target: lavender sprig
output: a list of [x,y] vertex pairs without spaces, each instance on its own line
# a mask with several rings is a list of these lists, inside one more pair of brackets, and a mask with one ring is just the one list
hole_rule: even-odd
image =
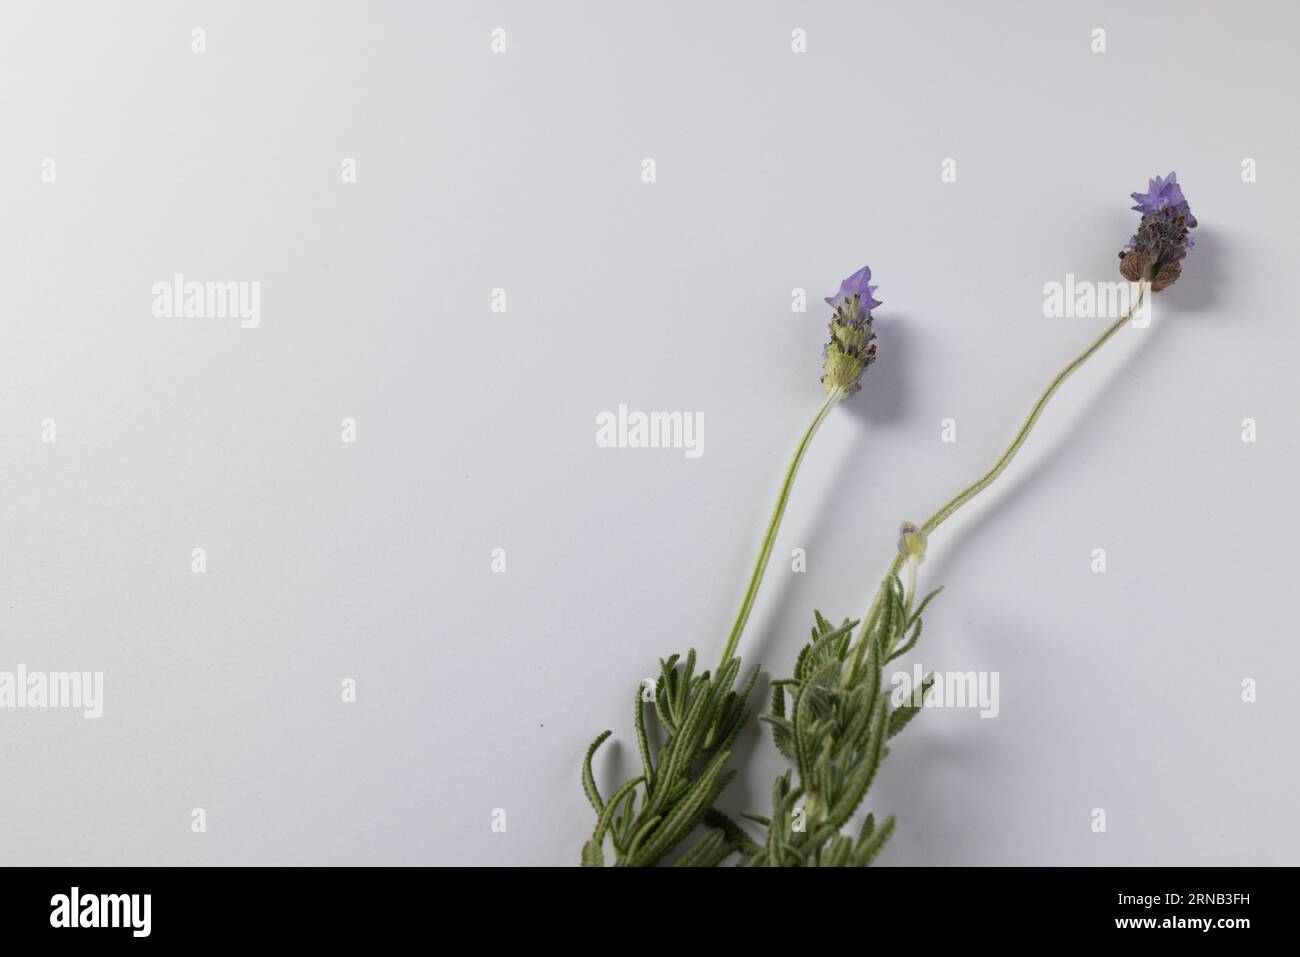
[[[660,662],[660,676],[650,697],[637,688],[633,712],[643,773],[619,786],[606,801],[598,791],[591,765],[596,752],[612,732],[605,731],[589,746],[582,768],[582,786],[598,817],[592,838],[583,845],[581,860],[585,866],[604,866],[606,838],[613,848],[615,866],[653,866],[668,857],[703,821],[711,826],[677,863],[688,866],[713,866],[738,850],[751,855],[757,848],[742,829],[713,808],[717,797],[736,772],[726,770],[732,744],[750,717],[746,702],[758,673],[755,668],[737,690],[733,690],[742,664],[735,654],[761,585],[799,468],[817,431],[837,402],[859,390],[861,376],[875,359],[876,348],[871,309],[882,304],[874,299],[870,268],[865,267],[843,281],[837,294],[825,300],[835,311],[829,325],[830,338],[825,350],[822,381],[827,396],[802,436],[786,473],[744,596],[716,670],[694,675],[696,656],[693,650],[682,660],[676,654]],[[649,703],[665,737],[655,748],[645,723]]]
[[[1197,224],[1173,172],[1151,180],[1147,192],[1132,194],[1142,215],[1137,232],[1121,256],[1121,274],[1140,287],[1131,308],[1107,327],[1096,340],[1053,378],[1002,455],[988,471],[953,497],[920,526],[903,523],[896,554],[853,640],[851,620],[835,629],[817,612],[812,642],[800,654],[792,678],[774,683],[773,713],[764,717],[772,726],[776,745],[795,767],[797,783],[788,771],[775,782],[772,818],[751,817],[767,828],[766,842],[747,858],[750,864],[784,866],[868,866],[894,830],[893,815],[878,826],[870,813],[855,838],[841,832],[864,799],[887,749],[884,744],[918,713],[934,676],[928,676],[906,707],[894,709],[881,685],[882,665],[913,649],[921,634],[921,614],[938,590],[916,602],[917,570],[925,557],[929,536],[948,518],[996,480],[1019,451],[1058,388],[1137,313],[1148,294],[1168,287],[1181,276],[1181,263],[1193,245],[1189,230]],[[785,708],[785,695],[791,695],[791,710]]]
[[722,661],[726,662],[736,650],[765,572],[796,476],[811,441],[833,407],[840,401],[860,391],[860,379],[876,357],[876,338],[872,325],[871,309],[882,305],[872,296],[878,287],[869,284],[872,276],[870,268],[865,266],[843,281],[837,294],[824,300],[835,310],[829,325],[830,337],[824,351],[822,383],[828,396],[803,436],[789,465],[743,600],[722,655]]

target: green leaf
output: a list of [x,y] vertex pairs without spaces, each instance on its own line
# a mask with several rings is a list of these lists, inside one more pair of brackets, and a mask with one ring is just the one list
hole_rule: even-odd
[[729,752],[723,751],[714,756],[706,768],[653,832],[637,854],[629,856],[629,865],[634,866],[647,866],[655,863],[690,833],[711,807],[718,793],[734,775],[734,771],[724,775],[722,770],[730,756]]
[[[898,734],[922,709],[925,695],[933,685],[936,678],[935,673],[931,673],[923,679],[920,689],[920,699],[922,704],[914,705],[910,704],[899,708],[890,715],[888,737],[891,738]],[[913,695],[917,694],[914,689]]]
[[691,702],[679,732],[672,741],[671,754],[661,755],[660,768],[663,786],[647,809],[654,813],[664,809],[666,800],[677,783],[689,769],[689,765],[695,754],[695,749],[703,724],[704,717],[709,701],[708,695],[697,695]]
[[875,828],[875,821],[874,814],[868,813],[865,818],[859,832],[857,840],[859,844],[871,836]]
[[804,681],[798,689],[792,707],[793,739],[796,769],[802,778],[811,771],[812,756],[810,752],[811,739],[807,724],[810,718],[811,705],[809,701],[812,685],[811,681]]
[[637,820],[635,811],[636,799],[636,789],[629,790],[621,804],[621,813],[616,813],[614,823],[610,831],[610,835],[616,850],[622,854],[626,854],[632,835],[632,830]]
[[851,839],[842,835],[836,835],[822,853],[818,855],[817,865],[827,867],[843,867],[848,865],[850,861],[850,855],[853,849],[853,843]]
[[785,682],[772,682],[770,686],[771,696],[771,706],[772,714],[778,718],[785,718]]
[[645,723],[645,703],[643,699],[644,684],[639,684],[636,689],[634,699],[635,727],[641,761],[648,791],[652,791],[654,787],[654,767],[650,752]]
[[604,867],[604,857],[601,845],[593,840],[589,840],[584,843],[582,850],[581,861],[582,867]]
[[859,867],[868,867],[878,855],[893,832],[896,824],[895,815],[891,815],[882,822],[879,828],[875,829],[865,841],[861,842],[854,852],[853,857],[853,865]]
[[918,620],[925,609],[933,598],[943,591],[943,585],[928,593],[925,597],[919,604],[911,616],[908,622],[909,626],[914,622]]
[[616,810],[627,794],[644,780],[639,776],[626,782],[615,791],[599,817],[592,839],[598,842],[602,841],[610,827]]
[[671,701],[676,681],[676,675],[675,666],[680,657],[674,654],[666,660],[660,659],[661,671],[656,683],[654,698],[654,704],[658,718],[670,735],[676,731],[676,722],[671,712]]
[[803,647],[797,657],[793,673],[795,681],[802,681],[806,678],[806,674],[814,645],[810,644]]
[[629,843],[626,850],[626,856],[630,858],[634,857],[645,840],[655,827],[662,819],[660,815],[655,815],[641,825]]
[[596,785],[592,771],[591,764],[595,753],[602,743],[612,735],[612,730],[607,730],[598,735],[588,749],[582,766],[582,785],[588,799],[598,815],[604,811],[604,805]]
[[722,830],[726,835],[729,843],[745,854],[752,854],[760,848],[740,825],[725,814],[714,808],[705,813],[705,821],[708,825]]
[[845,794],[829,810],[828,821],[837,828],[844,826],[865,797],[881,761],[883,744],[886,737],[885,730],[888,712],[888,698],[880,696],[874,713],[871,731],[866,751],[848,774],[845,785]]
[[892,661],[910,651],[917,643],[921,635],[923,622],[919,619],[916,619],[910,635],[906,641],[895,649],[888,659],[888,661]]
[[697,659],[695,651],[691,649],[684,660],[680,673],[674,672],[676,697],[674,712],[674,718],[680,722],[690,692],[693,688],[693,674]]
[[[733,850],[727,843],[724,831],[715,828],[708,831],[674,863],[674,867],[712,867]],[[717,855],[721,850],[721,856]]]
[[794,749],[793,726],[789,720],[771,715],[762,715],[759,720],[771,725],[774,743],[780,753],[789,760],[793,761],[797,760]]

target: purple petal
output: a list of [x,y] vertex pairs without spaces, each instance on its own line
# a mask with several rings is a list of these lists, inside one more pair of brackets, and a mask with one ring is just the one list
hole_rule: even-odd
[[882,304],[872,296],[878,287],[870,285],[871,271],[868,266],[864,266],[843,281],[836,295],[825,299],[826,304],[836,308],[856,295],[860,297],[863,305],[868,311]]

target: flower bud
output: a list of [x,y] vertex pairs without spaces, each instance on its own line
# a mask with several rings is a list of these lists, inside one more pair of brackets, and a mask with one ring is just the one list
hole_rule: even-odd
[[900,527],[898,546],[899,553],[905,559],[915,559],[918,564],[924,561],[927,545],[927,537],[922,529],[910,522],[904,522]]

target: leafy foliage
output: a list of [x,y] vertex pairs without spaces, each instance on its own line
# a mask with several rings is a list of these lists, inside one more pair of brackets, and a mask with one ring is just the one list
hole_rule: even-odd
[[884,581],[864,632],[854,641],[855,620],[834,626],[817,612],[811,642],[799,653],[793,677],[773,682],[772,713],[761,718],[771,726],[776,747],[794,766],[774,782],[771,818],[750,817],[767,828],[765,843],[747,856],[750,866],[867,866],[875,859],[896,826],[892,815],[880,823],[869,813],[855,832],[844,833],[865,799],[888,748],[885,744],[917,714],[934,678],[929,675],[911,701],[895,709],[882,680],[884,665],[915,647],[922,631],[921,613],[938,591],[932,592],[914,610],[897,575]]
[[[692,649],[682,661],[677,654],[663,661],[651,702],[645,701],[644,686],[636,687],[634,719],[643,773],[623,783],[605,801],[598,791],[591,765],[596,752],[612,732],[602,732],[588,749],[582,768],[582,785],[598,817],[592,837],[583,846],[581,858],[583,866],[605,866],[606,837],[613,849],[615,866],[652,866],[659,863],[704,822],[708,829],[676,862],[678,866],[716,866],[737,850],[756,854],[758,847],[739,826],[712,807],[736,772],[726,770],[733,742],[750,717],[746,705],[758,672],[753,669],[738,690],[733,690],[741,665],[740,658],[730,658],[714,676],[707,672],[695,675],[696,655]],[[651,706],[666,737],[662,745],[655,748],[646,727],[646,712]]]

